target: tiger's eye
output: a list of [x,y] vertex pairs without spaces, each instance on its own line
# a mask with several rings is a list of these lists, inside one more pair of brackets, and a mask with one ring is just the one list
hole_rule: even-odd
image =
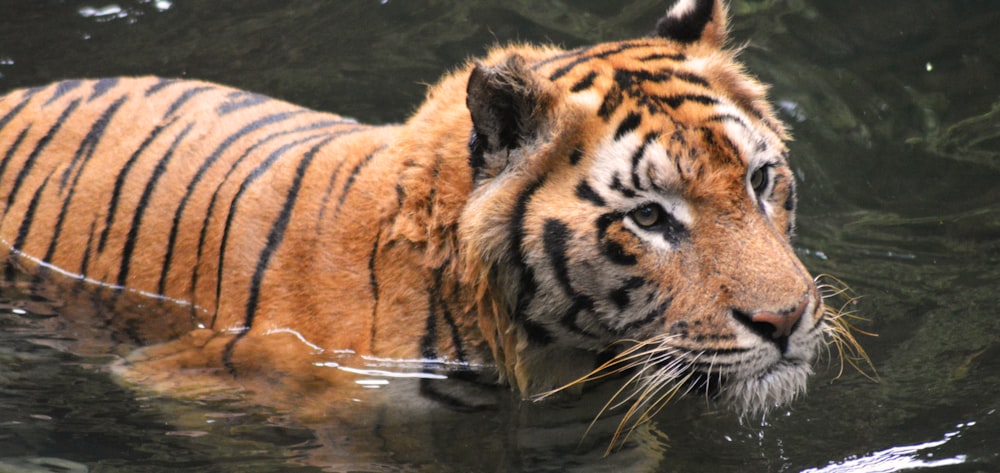
[[761,167],[753,172],[750,177],[750,186],[757,195],[761,195],[766,188],[768,183],[766,167]]
[[646,228],[654,226],[660,222],[662,218],[664,210],[657,204],[646,204],[632,211],[631,216],[634,222],[641,227]]

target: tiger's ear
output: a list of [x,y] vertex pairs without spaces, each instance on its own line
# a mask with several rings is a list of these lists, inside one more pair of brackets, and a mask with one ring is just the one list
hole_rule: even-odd
[[727,13],[725,3],[721,0],[678,0],[657,23],[655,35],[660,37],[674,40],[683,43],[689,43],[702,42],[720,49],[725,44],[727,37]]
[[468,81],[466,102],[473,123],[473,135],[470,140],[471,164],[477,174],[495,175],[505,167],[511,151],[515,150],[537,138],[555,98],[553,87],[543,78],[539,77],[527,67],[524,58],[516,54],[512,54],[496,65],[488,67],[478,62],[472,70]]

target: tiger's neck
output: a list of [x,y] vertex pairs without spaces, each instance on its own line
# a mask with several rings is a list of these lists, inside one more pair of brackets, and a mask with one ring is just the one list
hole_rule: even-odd
[[[564,387],[589,372],[598,354],[555,343],[539,343],[516,313],[522,276],[518,271],[521,262],[493,261],[480,252],[484,247],[476,231],[463,231],[463,220],[474,216],[466,206],[474,189],[469,140],[473,132],[472,122],[465,102],[469,70],[465,69],[447,78],[430,91],[428,100],[405,127],[398,150],[413,159],[421,159],[424,167],[421,178],[408,188],[406,205],[412,205],[410,215],[420,218],[419,209],[431,209],[425,219],[415,226],[436,237],[429,238],[426,248],[427,266],[437,294],[447,303],[437,305],[438,309],[451,307],[451,313],[434,313],[435,304],[431,305],[427,327],[433,326],[429,318],[435,318],[439,330],[427,334],[451,333],[453,338],[450,344],[437,339],[440,352],[424,351],[423,357],[434,356],[472,361],[481,360],[496,367],[501,382],[508,383],[526,398]],[[505,230],[495,229],[491,238],[509,240],[513,236],[504,234]],[[434,317],[452,318],[453,322],[441,326],[441,320]]]
[[476,297],[482,278],[466,273],[467,266],[458,235],[460,219],[472,187],[468,142],[472,126],[464,101],[466,78],[460,71],[432,89],[425,104],[384,143],[394,184],[382,186],[385,190],[396,189],[383,195],[382,213],[372,274],[380,286],[377,312],[386,312],[386,325],[374,327],[384,335],[373,339],[369,348],[374,355],[410,357],[458,362],[480,366],[494,364],[489,347],[481,331],[475,308]]

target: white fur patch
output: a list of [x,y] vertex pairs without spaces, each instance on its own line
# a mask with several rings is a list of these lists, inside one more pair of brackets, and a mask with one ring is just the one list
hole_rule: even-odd
[[[689,205],[680,195],[681,180],[674,162],[660,143],[655,140],[646,144],[642,154],[636,159],[636,153],[643,148],[643,138],[636,133],[630,133],[617,140],[610,138],[595,152],[595,163],[591,173],[591,185],[612,208],[625,213],[645,204],[657,203],[677,221],[688,228],[693,224],[694,218]],[[673,249],[663,236],[641,228],[629,219],[624,220],[626,228],[648,241],[653,247],[668,251]]]
[[669,9],[667,13],[669,17],[679,19],[689,15],[693,12],[696,6],[696,0],[679,0]]

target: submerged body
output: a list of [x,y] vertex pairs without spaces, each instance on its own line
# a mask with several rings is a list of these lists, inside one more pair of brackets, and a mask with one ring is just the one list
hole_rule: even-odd
[[142,342],[162,342],[196,331],[218,341],[207,357],[234,372],[282,356],[283,347],[265,346],[268,334],[293,333],[308,346],[392,358],[439,360],[496,367],[499,377],[530,397],[579,380],[610,355],[605,371],[636,367],[641,389],[668,390],[686,383],[710,388],[741,411],[759,410],[788,400],[802,390],[824,333],[834,330],[811,277],[790,248],[795,198],[783,127],[764,98],[763,87],[744,73],[725,46],[726,17],[721,1],[681,1],[658,23],[655,36],[566,51],[551,47],[509,46],[454,71],[429,91],[425,104],[402,126],[371,126],[213,84],[152,78],[69,81],[10,93],[0,100],[0,238],[19,259],[103,285],[110,292],[151,294],[182,302],[189,310],[154,333],[132,330]]

